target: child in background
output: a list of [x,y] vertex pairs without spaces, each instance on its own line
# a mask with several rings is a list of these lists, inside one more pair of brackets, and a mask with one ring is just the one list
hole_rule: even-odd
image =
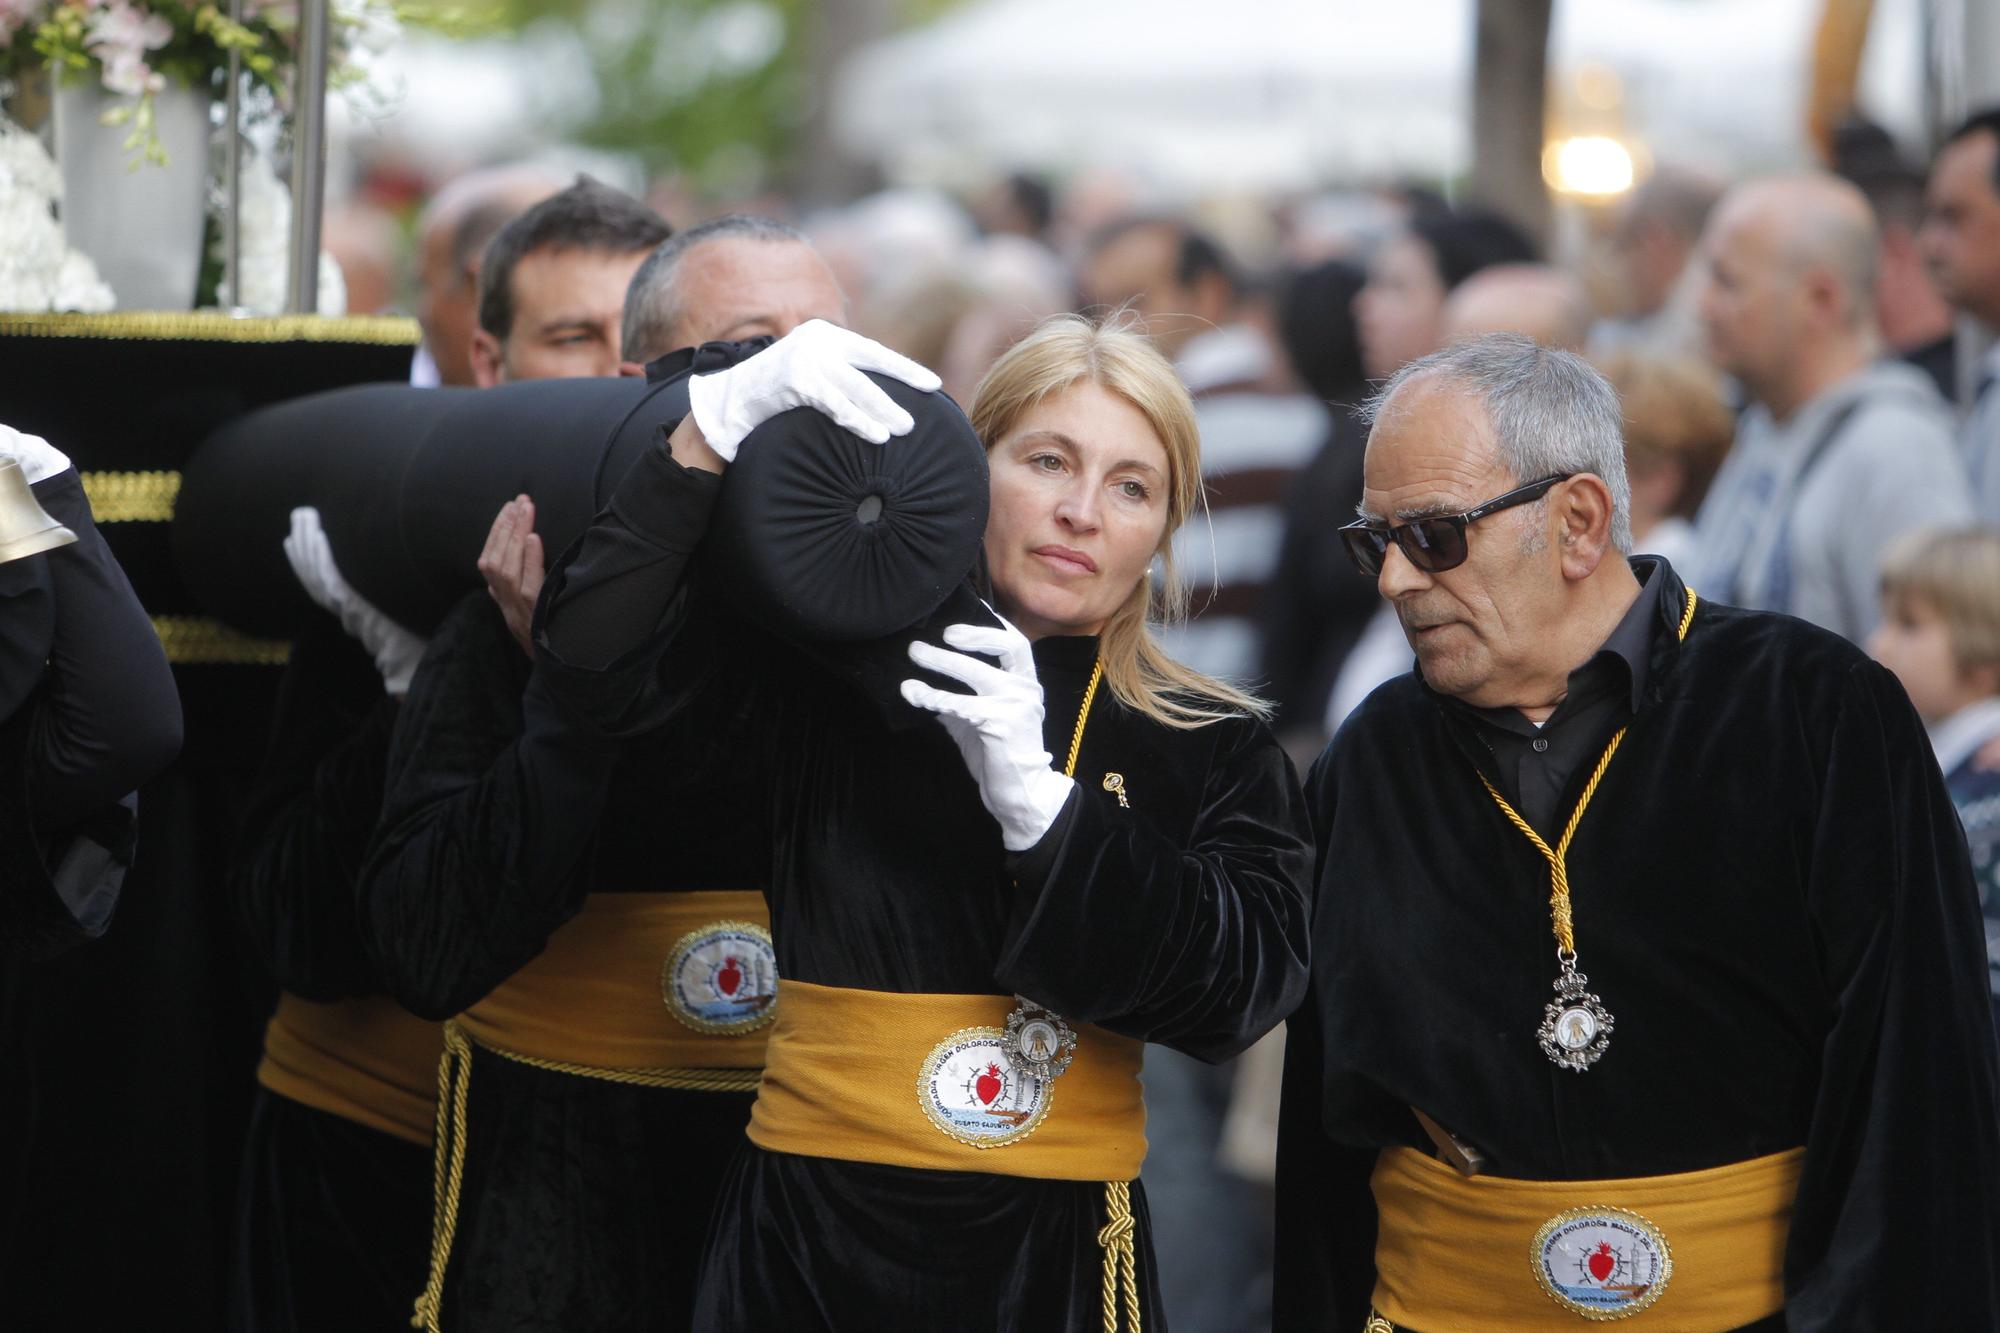
[[1892,548],[1885,560],[1882,578],[1882,621],[1867,643],[1868,652],[1897,676],[1927,726],[1939,765],[1967,836],[1984,917],[1989,973],[1997,1021],[2000,1017],[2000,532],[1982,529],[1915,532]]

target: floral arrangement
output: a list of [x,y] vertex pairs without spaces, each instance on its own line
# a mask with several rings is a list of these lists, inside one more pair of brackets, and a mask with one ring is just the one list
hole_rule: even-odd
[[[211,0],[0,0],[0,75],[17,74],[44,63],[60,78],[93,77],[123,104],[106,115],[107,123],[131,125],[126,149],[156,163],[164,157],[154,130],[152,98],[171,84],[220,91],[231,52],[239,53],[243,70],[283,108],[290,94],[284,76],[295,56],[299,13],[298,0],[244,0],[240,22]],[[330,17],[329,83],[336,89],[352,88],[366,81],[366,54],[389,48],[414,8],[397,0],[333,0]]]
[[53,209],[62,192],[58,170],[36,137],[0,119],[0,236],[7,240],[0,248],[0,311],[106,311],[113,307],[113,295],[88,257],[67,245]]

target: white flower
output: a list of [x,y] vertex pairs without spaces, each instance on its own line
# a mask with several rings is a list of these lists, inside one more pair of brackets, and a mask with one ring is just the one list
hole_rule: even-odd
[[[276,314],[284,310],[289,274],[291,196],[267,153],[261,149],[247,150],[240,174],[239,239],[240,296],[230,291],[226,279],[219,285],[218,301],[259,314]],[[321,252],[315,308],[322,314],[337,315],[345,312],[346,296],[343,276],[332,256]]]
[[103,61],[102,82],[107,90],[120,96],[137,97],[162,91],[166,85],[164,77],[151,69],[144,61],[140,53],[129,49],[100,48],[100,55]]
[[96,311],[112,309],[113,295],[87,257],[67,246],[52,206],[60,191],[59,173],[36,137],[0,118],[0,310],[21,311],[75,310]]
[[71,250],[65,257],[57,274],[54,286],[53,309],[101,314],[114,308],[115,300],[109,285],[103,281],[90,258],[79,251]]
[[88,21],[86,43],[93,53],[102,56],[101,47],[128,49],[135,54],[165,46],[173,36],[172,26],[166,18],[139,9],[123,0],[112,1],[93,11]]
[[136,97],[164,90],[166,80],[145,62],[146,52],[164,47],[173,37],[172,25],[162,16],[141,10],[124,0],[112,0],[91,11],[86,28],[86,49],[101,62],[104,88],[119,96]]

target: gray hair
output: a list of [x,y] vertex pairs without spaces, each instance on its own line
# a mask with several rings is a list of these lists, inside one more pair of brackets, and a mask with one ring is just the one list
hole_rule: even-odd
[[1622,555],[1631,553],[1630,488],[1626,473],[1622,405],[1613,386],[1583,358],[1571,352],[1544,347],[1518,334],[1491,334],[1457,344],[1404,365],[1363,407],[1371,428],[1400,389],[1416,378],[1435,374],[1481,402],[1492,425],[1502,461],[1522,486],[1551,475],[1591,473],[1603,480],[1612,499],[1611,542]]
[[775,219],[751,214],[731,214],[705,222],[676,234],[656,247],[633,275],[624,301],[621,337],[624,359],[644,362],[678,349],[668,345],[673,330],[686,312],[678,296],[676,279],[680,262],[691,250],[711,240],[740,239],[769,243],[795,242],[809,245],[808,238],[796,228]]

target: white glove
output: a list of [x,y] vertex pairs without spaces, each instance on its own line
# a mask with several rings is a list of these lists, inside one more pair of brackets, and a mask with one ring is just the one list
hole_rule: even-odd
[[[950,652],[919,640],[911,643],[908,654],[918,664],[962,682],[976,691],[972,696],[950,692],[914,679],[902,681],[901,694],[910,704],[934,712],[958,746],[978,786],[983,804],[1001,825],[1003,845],[1010,852],[1024,851],[1039,842],[1060,814],[1075,785],[1071,778],[1053,769],[1053,760],[1043,745],[1044,694],[1036,676],[1030,643],[1017,628],[961,624],[944,629],[944,642],[966,652]],[[969,651],[997,656],[1001,667],[967,655]]]
[[31,485],[56,475],[71,466],[70,460],[61,452],[40,437],[22,433],[4,425],[0,425],[0,458],[11,458],[21,465],[27,482]]
[[344,629],[372,655],[389,695],[405,695],[426,647],[426,641],[402,627],[356,592],[340,573],[315,507],[298,507],[291,512],[291,531],[283,543],[286,557],[304,590],[319,605],[337,617]]
[[860,335],[818,319],[802,324],[766,349],[726,369],[689,379],[690,412],[710,447],[726,462],[733,462],[743,439],[760,425],[784,411],[806,406],[814,407],[848,432],[879,445],[914,428],[913,418],[861,372],[870,371],[894,377],[921,391],[935,391],[942,385],[939,377],[924,367]]

